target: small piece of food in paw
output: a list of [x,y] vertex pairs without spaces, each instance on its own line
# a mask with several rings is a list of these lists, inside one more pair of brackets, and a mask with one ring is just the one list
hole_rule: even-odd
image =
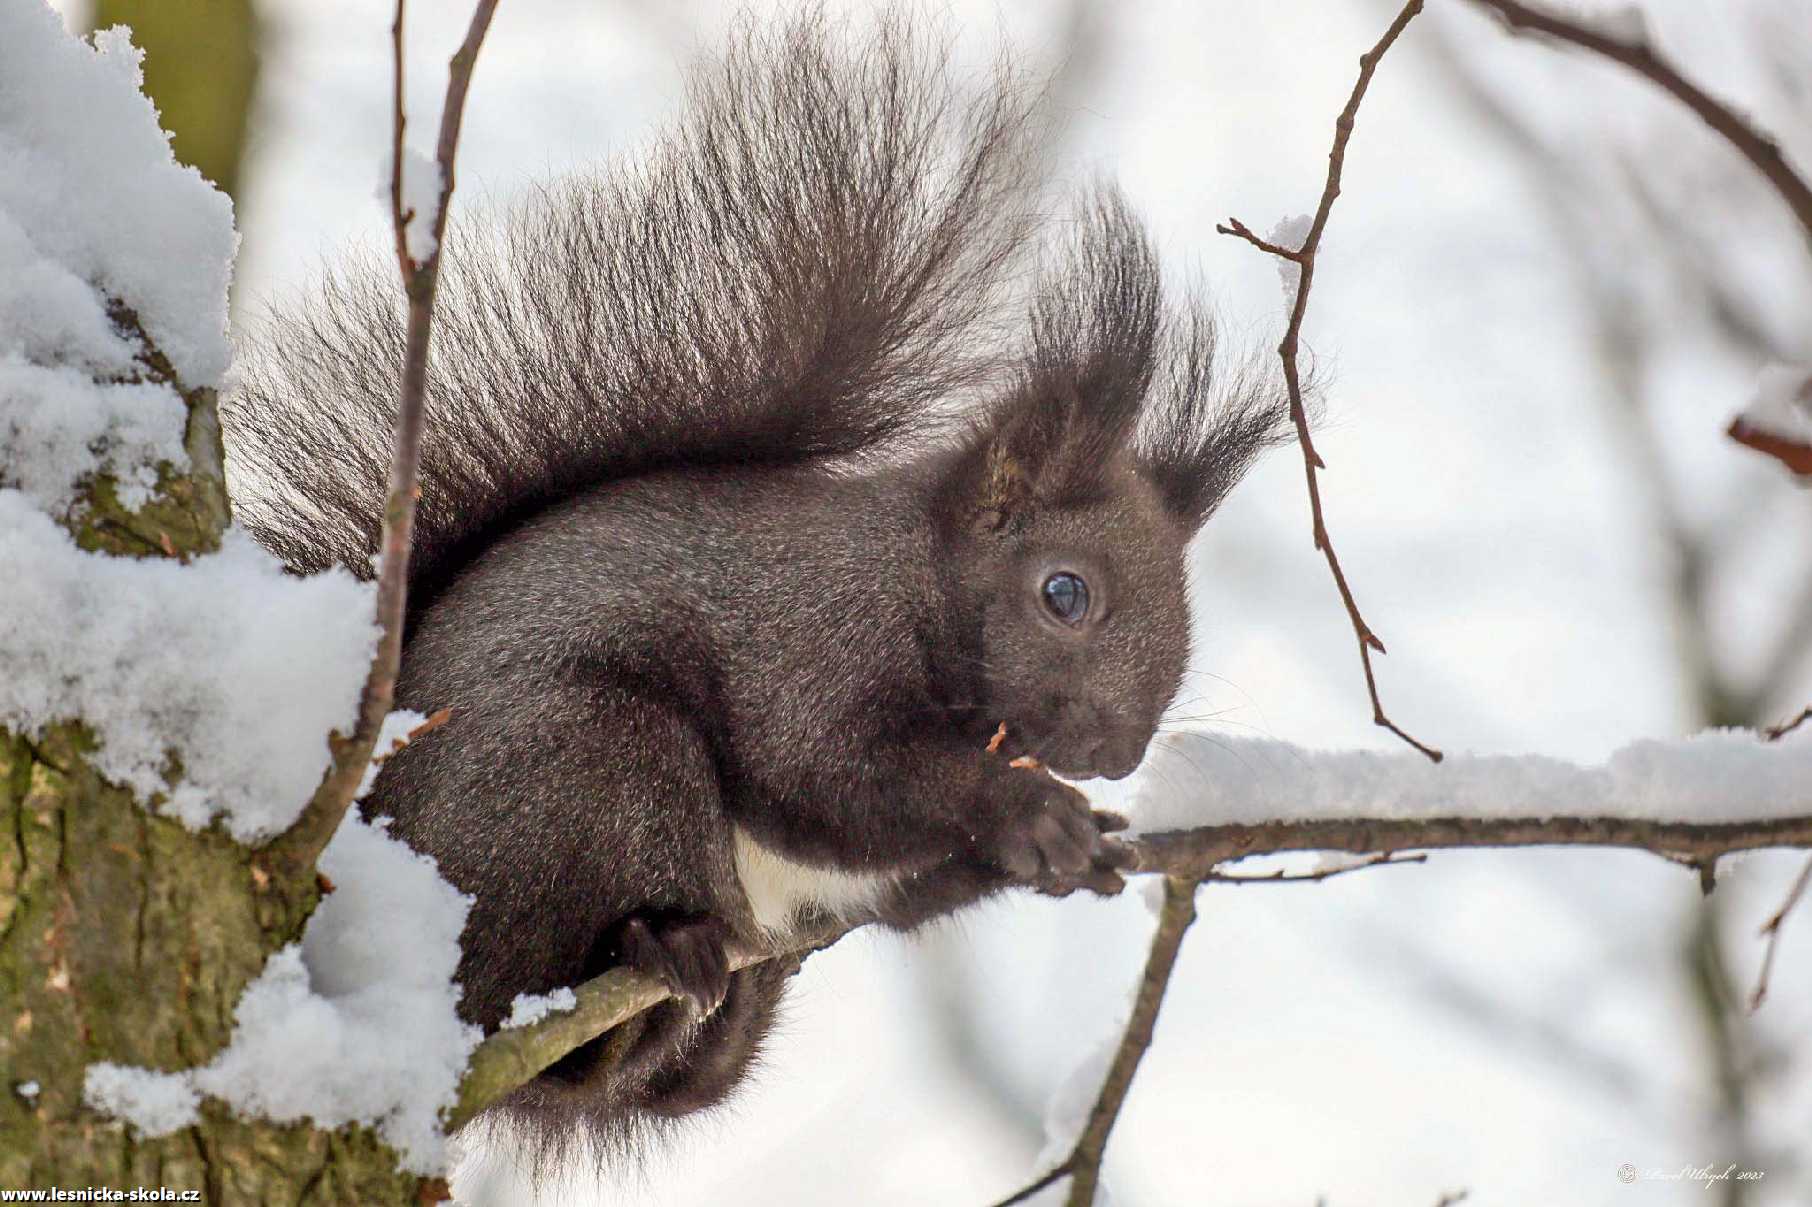
[[986,746],[986,752],[990,754],[998,753],[1007,736],[1006,722],[1002,721]]
[[1035,757],[1028,755],[1022,755],[1010,760],[1009,766],[1014,768],[1030,770],[1038,770],[1042,768],[1042,764]]

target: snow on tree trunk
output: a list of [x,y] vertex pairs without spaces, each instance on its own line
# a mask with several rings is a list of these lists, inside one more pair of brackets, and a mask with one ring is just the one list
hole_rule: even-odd
[[[264,871],[247,839],[281,830],[326,766],[328,728],[349,722],[369,641],[369,597],[349,579],[289,581],[229,527],[214,390],[226,367],[225,292],[234,244],[229,203],[189,169],[179,168],[138,89],[139,57],[120,30],[80,43],[36,0],[0,9],[0,444],[0,784],[0,1188],[161,1187],[202,1190],[207,1202],[408,1203],[436,1200],[444,1183],[398,1171],[398,1153],[358,1122],[329,1130],[239,1117],[214,1098],[161,1104],[187,1113],[181,1127],[157,1137],[94,1108],[94,1068],[115,1070],[115,1092],[182,1090],[143,1071],[202,1067],[229,1045],[242,995],[274,953],[297,941],[322,892],[317,883],[284,883]],[[269,643],[262,628],[285,625],[284,600],[327,616]],[[312,658],[308,643],[325,633],[339,647]],[[125,1113],[141,1122],[161,1105],[137,1101]],[[219,592],[224,573],[251,585]]]

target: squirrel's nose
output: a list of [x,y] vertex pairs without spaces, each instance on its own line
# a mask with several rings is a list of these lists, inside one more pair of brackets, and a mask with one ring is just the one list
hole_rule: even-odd
[[1146,743],[1125,735],[1109,735],[1098,740],[1090,756],[1091,763],[1097,775],[1112,780],[1122,779],[1131,773],[1142,761]]

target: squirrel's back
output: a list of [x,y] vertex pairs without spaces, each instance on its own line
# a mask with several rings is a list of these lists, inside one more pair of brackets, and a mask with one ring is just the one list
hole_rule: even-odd
[[[854,37],[816,11],[774,32],[743,31],[723,57],[694,75],[683,117],[639,167],[557,181],[499,216],[455,222],[448,234],[435,315],[412,575],[419,607],[473,555],[522,518],[601,482],[654,469],[777,462],[871,452],[892,440],[926,434],[990,373],[1001,342],[990,335],[1007,278],[1031,236],[1032,91],[1003,67],[973,96],[947,78],[948,59],[897,22]],[[242,348],[241,383],[223,408],[239,518],[295,569],[312,572],[337,563],[368,576],[380,524],[403,349],[403,305],[394,261],[371,251],[331,271]]]

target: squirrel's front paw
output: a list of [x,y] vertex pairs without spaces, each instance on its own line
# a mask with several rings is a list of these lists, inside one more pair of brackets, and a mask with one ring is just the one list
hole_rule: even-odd
[[1013,814],[995,837],[994,857],[1005,870],[1017,880],[1051,895],[1063,896],[1083,887],[1103,895],[1116,895],[1125,885],[1118,871],[1132,865],[1133,851],[1108,835],[1127,827],[1127,819],[1110,812],[1093,810],[1082,792],[1043,773],[1036,773],[1036,780],[1028,779],[1024,806]]
[[676,995],[689,1001],[699,1014],[708,1014],[723,1003],[728,990],[730,972],[726,944],[729,929],[722,920],[708,915],[671,919],[631,917],[622,924],[620,946],[622,964],[660,980]]

